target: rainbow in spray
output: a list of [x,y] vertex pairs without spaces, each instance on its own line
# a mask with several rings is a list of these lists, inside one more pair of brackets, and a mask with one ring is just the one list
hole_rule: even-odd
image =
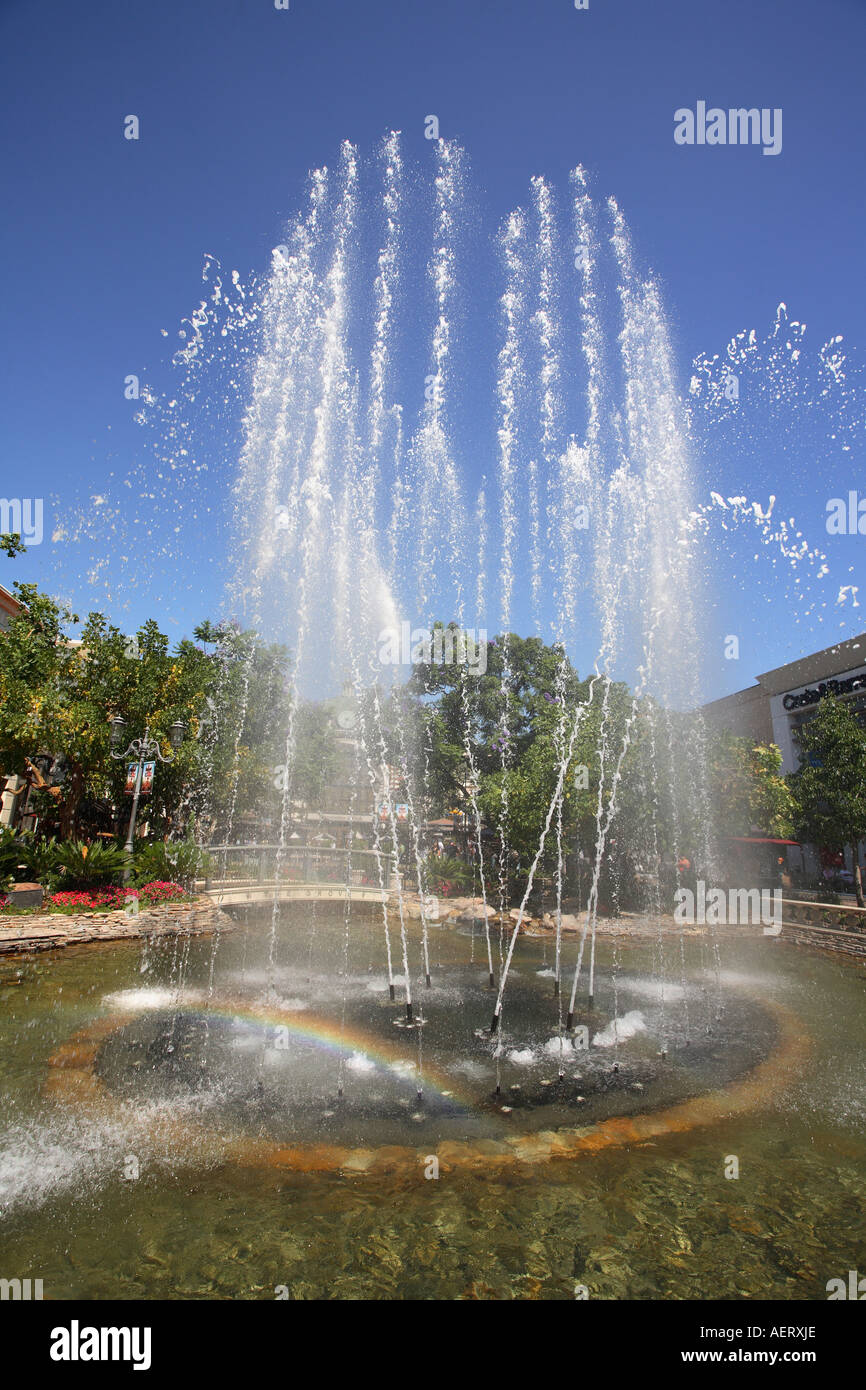
[[234,1025],[243,1024],[264,1033],[282,1029],[287,1039],[295,1039],[298,1045],[311,1047],[328,1052],[351,1073],[382,1071],[425,1089],[432,1088],[446,1101],[461,1108],[470,1108],[476,1103],[460,1083],[434,1066],[425,1065],[420,1072],[417,1064],[407,1058],[402,1048],[353,1025],[346,1025],[304,1009],[285,1007],[273,1002],[259,1004],[240,997],[209,999],[203,991],[144,989],[121,991],[104,997],[103,1004],[127,1014],[159,1013],[198,1014],[203,1020],[214,1019]]

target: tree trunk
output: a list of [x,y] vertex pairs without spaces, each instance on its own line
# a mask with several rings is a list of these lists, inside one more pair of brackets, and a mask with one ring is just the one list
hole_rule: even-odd
[[69,773],[68,788],[60,809],[60,829],[61,839],[65,841],[75,838],[77,827],[77,817],[79,805],[84,791],[84,779],[83,770],[79,764],[73,764]]
[[854,882],[857,904],[861,908],[865,907],[863,893],[861,869],[859,859],[859,845],[855,842],[852,847],[853,851],[853,868]]

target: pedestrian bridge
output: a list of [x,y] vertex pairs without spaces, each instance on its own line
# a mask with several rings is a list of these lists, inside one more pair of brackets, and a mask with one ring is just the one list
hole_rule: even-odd
[[384,892],[389,896],[399,890],[391,855],[368,850],[352,850],[326,846],[287,846],[252,844],[212,846],[207,852],[211,861],[211,873],[196,885],[199,890],[224,907],[295,901],[343,901],[380,903]]
[[[367,886],[322,884],[313,882],[307,883],[257,883],[243,884],[232,881],[211,880],[208,886],[202,886],[199,890],[223,907],[279,902],[334,901],[344,903],[348,894],[352,902],[367,901],[371,903],[381,903],[383,894],[381,889]],[[387,897],[397,892],[396,886],[384,890]]]

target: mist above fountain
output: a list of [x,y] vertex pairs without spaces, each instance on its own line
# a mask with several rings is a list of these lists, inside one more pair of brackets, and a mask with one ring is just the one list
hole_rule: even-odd
[[[572,1026],[581,972],[593,997],[599,876],[617,823],[619,783],[639,718],[649,718],[652,749],[647,801],[668,800],[679,833],[711,859],[700,737],[684,736],[669,711],[699,704],[698,589],[687,521],[692,512],[688,431],[658,285],[638,272],[625,219],[613,198],[600,206],[579,166],[563,191],[533,177],[527,205],[506,216],[496,238],[494,265],[470,255],[475,226],[465,154],[449,141],[436,142],[425,169],[408,170],[397,132],[367,162],[345,143],[338,166],[310,174],[307,209],[287,227],[257,305],[259,337],[253,361],[236,493],[236,530],[241,542],[232,602],[248,620],[292,649],[293,712],[286,728],[281,843],[286,845],[297,797],[293,784],[301,698],[349,682],[356,708],[358,796],[386,807],[374,830],[389,982],[401,967],[407,1021],[413,1020],[412,978],[430,981],[425,828],[429,817],[428,755],[414,728],[403,727],[394,693],[407,671],[382,662],[383,634],[451,622],[459,633],[502,633],[500,757],[504,774],[509,766],[509,635],[523,621],[562,652],[564,666],[556,682],[558,768],[516,923],[503,927],[509,847],[501,816],[496,844],[484,843],[473,735],[476,693],[468,663],[460,670],[467,794],[491,983],[498,984],[491,1031],[498,1030],[508,977],[539,861],[558,844],[556,993],[561,979],[562,805],[584,722],[598,720],[594,873],[565,1022]],[[410,961],[403,890],[418,892],[422,922],[420,961]],[[565,692],[567,657],[593,671],[587,695],[573,701]],[[626,678],[634,696],[624,722],[611,716],[611,682]],[[495,963],[488,904],[500,910],[500,960]],[[652,813],[642,854],[660,860]],[[380,855],[385,841],[396,858],[385,870]],[[396,761],[403,791],[393,786]]]

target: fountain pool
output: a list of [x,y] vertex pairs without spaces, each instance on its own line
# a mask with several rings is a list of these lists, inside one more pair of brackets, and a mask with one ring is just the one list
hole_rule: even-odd
[[722,940],[719,972],[702,937],[672,937],[660,964],[657,938],[599,937],[600,980],[585,1047],[563,1046],[550,972],[552,940],[521,938],[502,1035],[489,1038],[486,963],[470,930],[431,929],[432,988],[420,997],[421,1028],[403,1029],[378,961],[376,919],[354,913],[346,973],[342,973],[343,915],[298,904],[283,912],[276,959],[269,961],[270,913],[252,911],[214,947],[209,939],[79,948],[3,966],[2,1052],[6,1106],[0,1139],[3,1262],[42,1278],[49,1298],[211,1297],[291,1298],[572,1298],[584,1286],[591,1298],[822,1298],[826,1281],[855,1264],[865,1234],[862,1201],[864,1074],[863,969],[757,936],[731,935]]

